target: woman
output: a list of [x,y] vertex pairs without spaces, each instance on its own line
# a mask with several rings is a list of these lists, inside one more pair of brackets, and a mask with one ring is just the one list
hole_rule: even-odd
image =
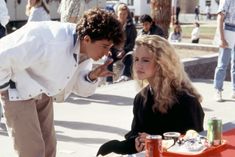
[[133,111],[134,116],[131,127],[131,131],[125,135],[126,140],[122,141],[113,140],[106,143],[99,148],[98,154],[105,155],[112,152],[120,154],[132,154],[144,150],[144,146],[145,138],[148,134],[161,135],[165,132],[174,131],[179,132],[184,135],[188,129],[193,129],[199,132],[203,130],[204,113],[200,103],[202,98],[193,86],[185,71],[181,62],[178,56],[171,45],[163,38],[156,35],[142,35],[137,38],[135,50],[133,54],[133,61],[134,75],[135,77],[143,88],[135,97]]
[[182,31],[181,27],[179,23],[175,23],[173,27],[173,32],[170,33],[168,40],[171,42],[181,42],[182,36]]
[[50,14],[49,10],[43,1],[44,0],[28,0],[28,2],[26,6],[26,14],[28,17],[28,21],[49,21],[50,19],[50,15],[48,14]]
[[[125,36],[125,41],[124,45],[120,48],[115,45],[110,50],[112,54],[109,57],[113,59],[113,63],[121,59],[124,65],[121,76],[120,77],[116,82],[127,81],[131,79],[132,79],[131,69],[132,67],[132,55],[129,53],[133,51],[133,50],[137,33],[136,29],[131,16],[130,13],[130,11],[127,5],[123,3],[120,3],[117,7],[117,18],[118,20],[121,24],[122,25]],[[113,82],[113,78],[112,77],[108,77],[106,81],[109,83],[111,83]],[[111,72],[113,69],[113,64],[112,64],[108,66],[108,68]]]

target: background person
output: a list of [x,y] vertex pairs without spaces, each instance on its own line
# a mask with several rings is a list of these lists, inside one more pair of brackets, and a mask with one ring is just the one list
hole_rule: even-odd
[[88,7],[88,3],[92,0],[61,0],[61,2],[58,11],[61,15],[61,16],[60,20],[63,22],[77,23],[79,20],[83,15],[85,11],[93,7],[89,6]]
[[179,132],[184,135],[188,129],[193,129],[198,132],[203,131],[204,112],[200,103],[201,101],[201,96],[193,86],[185,71],[183,66],[178,56],[171,45],[165,39],[155,35],[145,35],[137,37],[135,50],[133,54],[134,63],[133,65],[134,73],[142,88],[142,90],[135,96],[133,110],[134,117],[133,118],[130,132],[125,135],[126,140],[122,141],[114,140],[108,142],[102,145],[98,151],[97,155],[105,155],[113,152],[119,154],[132,154],[144,150],[144,144],[146,135],[150,134],[153,135],[161,135],[166,132]]
[[143,27],[139,32],[138,34],[141,35],[158,35],[162,37],[164,37],[164,35],[163,31],[159,26],[155,24],[150,16],[146,14],[145,14],[140,17],[140,21]]
[[179,23],[175,23],[173,26],[173,30],[170,34],[168,38],[169,41],[172,42],[181,42],[182,38],[182,31],[181,27]]
[[223,101],[222,95],[223,87],[223,82],[225,78],[226,74],[227,66],[228,68],[229,63],[231,63],[231,72],[232,92],[231,96],[234,100],[235,98],[235,48],[234,50],[235,44],[235,18],[234,20],[235,14],[235,1],[231,0],[223,0],[225,1],[220,1],[219,10],[218,8],[217,25],[219,31],[220,41],[219,57],[218,55],[218,57],[217,66],[215,70],[214,81],[214,87],[216,90],[216,95],[215,100],[219,102]]
[[[0,0],[0,11],[1,9],[0,14],[0,38],[4,37],[5,36],[7,32],[6,30],[6,26],[8,23],[10,18],[8,14],[8,9],[6,5],[5,0]],[[0,101],[0,121],[1,123],[2,113],[2,106]]]
[[5,0],[0,0],[0,11],[1,9],[0,14],[0,38],[1,38],[6,35],[6,26],[8,23],[10,18],[8,14],[8,10],[7,6],[5,2]]
[[195,20],[198,20],[199,22],[199,16],[200,12],[198,4],[195,8],[194,12],[195,14]]
[[[113,63],[114,63],[119,60],[122,59],[122,63],[124,64],[124,68],[122,70],[121,75],[115,82],[115,83],[123,81],[127,81],[131,79],[132,79],[131,68],[132,70],[132,58],[131,51],[132,53],[134,47],[135,41],[137,34],[136,28],[131,17],[130,12],[130,11],[127,5],[123,3],[119,3],[117,7],[117,18],[120,23],[121,23],[124,33],[125,37],[125,42],[124,40],[123,46],[117,48],[117,46],[115,45],[110,49],[111,53],[108,57],[113,59],[112,65],[111,63],[108,67],[108,68],[111,72],[113,69]],[[113,82],[113,78],[111,77],[107,77],[106,81],[109,83],[111,83]]]
[[50,21],[50,12],[48,8],[44,2],[42,1],[44,0],[28,0],[28,2],[26,6],[26,14],[28,17],[28,21]]
[[114,44],[118,45],[123,39],[123,35],[121,26],[119,22],[115,17],[108,13],[99,9],[93,9],[86,13],[78,24],[55,22],[57,21],[29,22],[18,30],[8,35],[0,40],[0,94],[4,109],[4,113],[9,134],[14,144],[14,148],[19,157],[56,157],[56,142],[53,113],[53,101],[62,102],[72,93],[82,96],[89,96],[93,94],[98,85],[98,78],[113,75],[113,73],[107,70],[107,66],[110,62],[105,63],[92,70],[92,60],[96,61],[108,54],[110,47]]
[[197,22],[194,23],[194,28],[191,33],[191,42],[194,43],[199,43],[200,35],[200,24]]

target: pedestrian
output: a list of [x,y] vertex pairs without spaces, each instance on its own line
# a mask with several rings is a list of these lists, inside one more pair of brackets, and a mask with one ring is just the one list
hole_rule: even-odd
[[[6,26],[8,23],[10,18],[8,14],[8,10],[5,0],[0,0],[0,11],[1,9],[0,14],[0,39],[6,35],[7,29],[6,31]],[[0,121],[1,123],[2,113],[2,106],[0,101]]]
[[199,16],[200,12],[198,4],[195,8],[194,12],[195,14],[195,20],[199,21]]
[[216,90],[216,101],[221,102],[223,101],[222,93],[223,89],[223,82],[225,78],[228,65],[231,63],[231,72],[232,92],[231,96],[234,100],[235,98],[235,48],[234,50],[235,44],[235,18],[234,20],[235,14],[235,1],[233,0],[223,0],[225,1],[220,1],[217,18],[218,23],[217,25],[219,32],[220,40],[218,61],[217,62],[217,66],[215,70],[214,81],[214,87]]
[[1,9],[0,14],[0,38],[1,38],[6,35],[6,26],[8,23],[10,18],[8,14],[8,10],[5,0],[0,0],[0,11]]
[[158,35],[162,37],[164,37],[164,35],[163,31],[159,26],[154,23],[152,18],[149,15],[145,14],[140,17],[140,22],[141,22],[143,27],[139,32],[138,34],[141,35]]
[[181,9],[179,5],[177,5],[176,10],[176,22],[180,23],[179,22],[179,17]]
[[56,157],[56,139],[53,121],[53,101],[62,102],[72,93],[82,96],[89,96],[93,94],[99,83],[99,77],[106,77],[114,74],[107,70],[107,66],[110,62],[105,63],[92,70],[92,60],[96,61],[108,54],[109,50],[112,45],[121,43],[123,39],[123,35],[121,26],[118,20],[111,14],[100,9],[94,9],[87,11],[78,24],[67,23],[63,23],[56,21],[29,22],[21,28],[5,37],[0,40],[0,94],[5,112],[4,113],[9,134],[12,138],[14,143],[14,147],[19,157]]
[[48,8],[44,2],[43,0],[28,0],[26,7],[26,14],[28,17],[28,21],[49,21],[50,19],[50,12]]
[[58,11],[61,15],[60,21],[65,22],[77,23],[82,16],[83,16],[84,12],[92,7],[88,5],[91,0],[61,0],[61,2]]
[[[132,79],[132,75],[131,71],[132,67],[132,58],[131,51],[132,53],[134,47],[135,41],[137,34],[136,28],[131,17],[130,11],[127,5],[123,3],[119,3],[117,7],[117,18],[121,24],[124,32],[125,38],[125,40],[123,46],[119,47],[118,48],[115,44],[111,49],[111,53],[109,56],[109,58],[113,59],[113,61],[108,67],[108,68],[111,72],[113,69],[113,63],[121,59],[124,66],[122,70],[119,78],[115,81],[114,82],[116,83],[124,81],[128,81],[128,80]],[[106,80],[108,84],[113,83],[113,78],[108,76]]]
[[191,42],[194,43],[199,43],[200,35],[200,24],[197,22],[194,23],[194,28],[191,33]]
[[169,41],[172,42],[181,42],[182,38],[182,31],[181,27],[179,23],[174,23],[173,28],[173,30],[170,34],[168,38]]
[[206,14],[207,20],[210,20],[211,18],[211,13],[210,12],[211,10],[209,5],[207,5],[206,8]]
[[185,71],[183,66],[177,54],[174,49],[167,40],[156,35],[143,35],[137,37],[135,50],[133,54],[134,64],[133,63],[134,75],[142,88],[142,90],[134,97],[133,114],[134,114],[131,126],[131,130],[125,136],[126,140],[120,141],[116,140],[112,140],[102,145],[98,151],[97,155],[105,155],[113,152],[119,154],[133,154],[144,150],[144,143],[146,135],[162,135],[166,132],[179,132],[184,135],[190,128],[198,132],[203,131],[204,112],[200,103],[201,101],[201,96],[193,86]]

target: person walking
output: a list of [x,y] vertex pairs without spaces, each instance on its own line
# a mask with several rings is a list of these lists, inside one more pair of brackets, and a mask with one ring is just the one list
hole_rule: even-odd
[[113,75],[113,73],[107,70],[108,62],[92,70],[92,60],[97,61],[105,55],[108,55],[110,47],[114,44],[120,44],[123,40],[123,34],[121,25],[117,19],[111,14],[100,9],[95,9],[87,11],[78,24],[68,23],[63,23],[55,21],[29,22],[21,28],[10,34],[0,40],[0,97],[3,104],[8,133],[12,139],[18,157],[56,157],[56,138],[54,126],[53,109],[53,101],[62,102],[72,93],[85,97],[93,94],[99,83],[99,78]]
[[[8,10],[5,0],[0,0],[0,11],[1,9],[0,14],[0,39],[5,36],[7,31],[6,30],[6,26],[8,23],[10,18],[8,14]],[[1,123],[2,113],[2,106],[0,101],[0,121]]]
[[195,20],[199,21],[199,14],[200,12],[198,4],[195,8],[194,12],[195,14]]
[[142,35],[137,37],[136,42],[135,50],[133,53],[133,59],[134,61],[133,66],[135,79],[138,81],[142,90],[135,96],[133,104],[133,118],[130,131],[125,136],[126,140],[121,141],[115,140],[108,141],[99,148],[97,155],[105,155],[114,152],[118,154],[133,154],[144,150],[144,144],[146,135],[162,135],[166,132],[179,132],[184,135],[190,128],[198,132],[203,131],[204,114],[203,109],[200,103],[202,100],[200,95],[192,84],[186,73],[177,53],[167,40],[157,35]]
[[28,21],[49,21],[50,19],[50,12],[48,8],[44,2],[43,0],[28,0],[28,2],[26,6],[26,14],[28,17]]
[[176,10],[176,22],[180,23],[179,22],[179,17],[181,9],[179,5],[177,5]]
[[223,101],[222,93],[223,89],[223,82],[225,78],[226,74],[227,66],[228,68],[229,63],[231,63],[231,72],[232,92],[231,96],[234,100],[235,98],[235,48],[234,50],[235,44],[235,1],[233,0],[222,0],[224,1],[220,1],[218,12],[217,20],[218,22],[217,26],[219,31],[220,41],[220,46],[218,59],[217,64],[217,66],[215,70],[214,81],[214,87],[216,90],[216,101],[221,102]]

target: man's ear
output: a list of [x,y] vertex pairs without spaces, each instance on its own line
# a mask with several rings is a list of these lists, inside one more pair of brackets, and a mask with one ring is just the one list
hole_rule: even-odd
[[85,35],[83,39],[84,41],[84,42],[88,43],[91,42],[91,39],[89,35]]

